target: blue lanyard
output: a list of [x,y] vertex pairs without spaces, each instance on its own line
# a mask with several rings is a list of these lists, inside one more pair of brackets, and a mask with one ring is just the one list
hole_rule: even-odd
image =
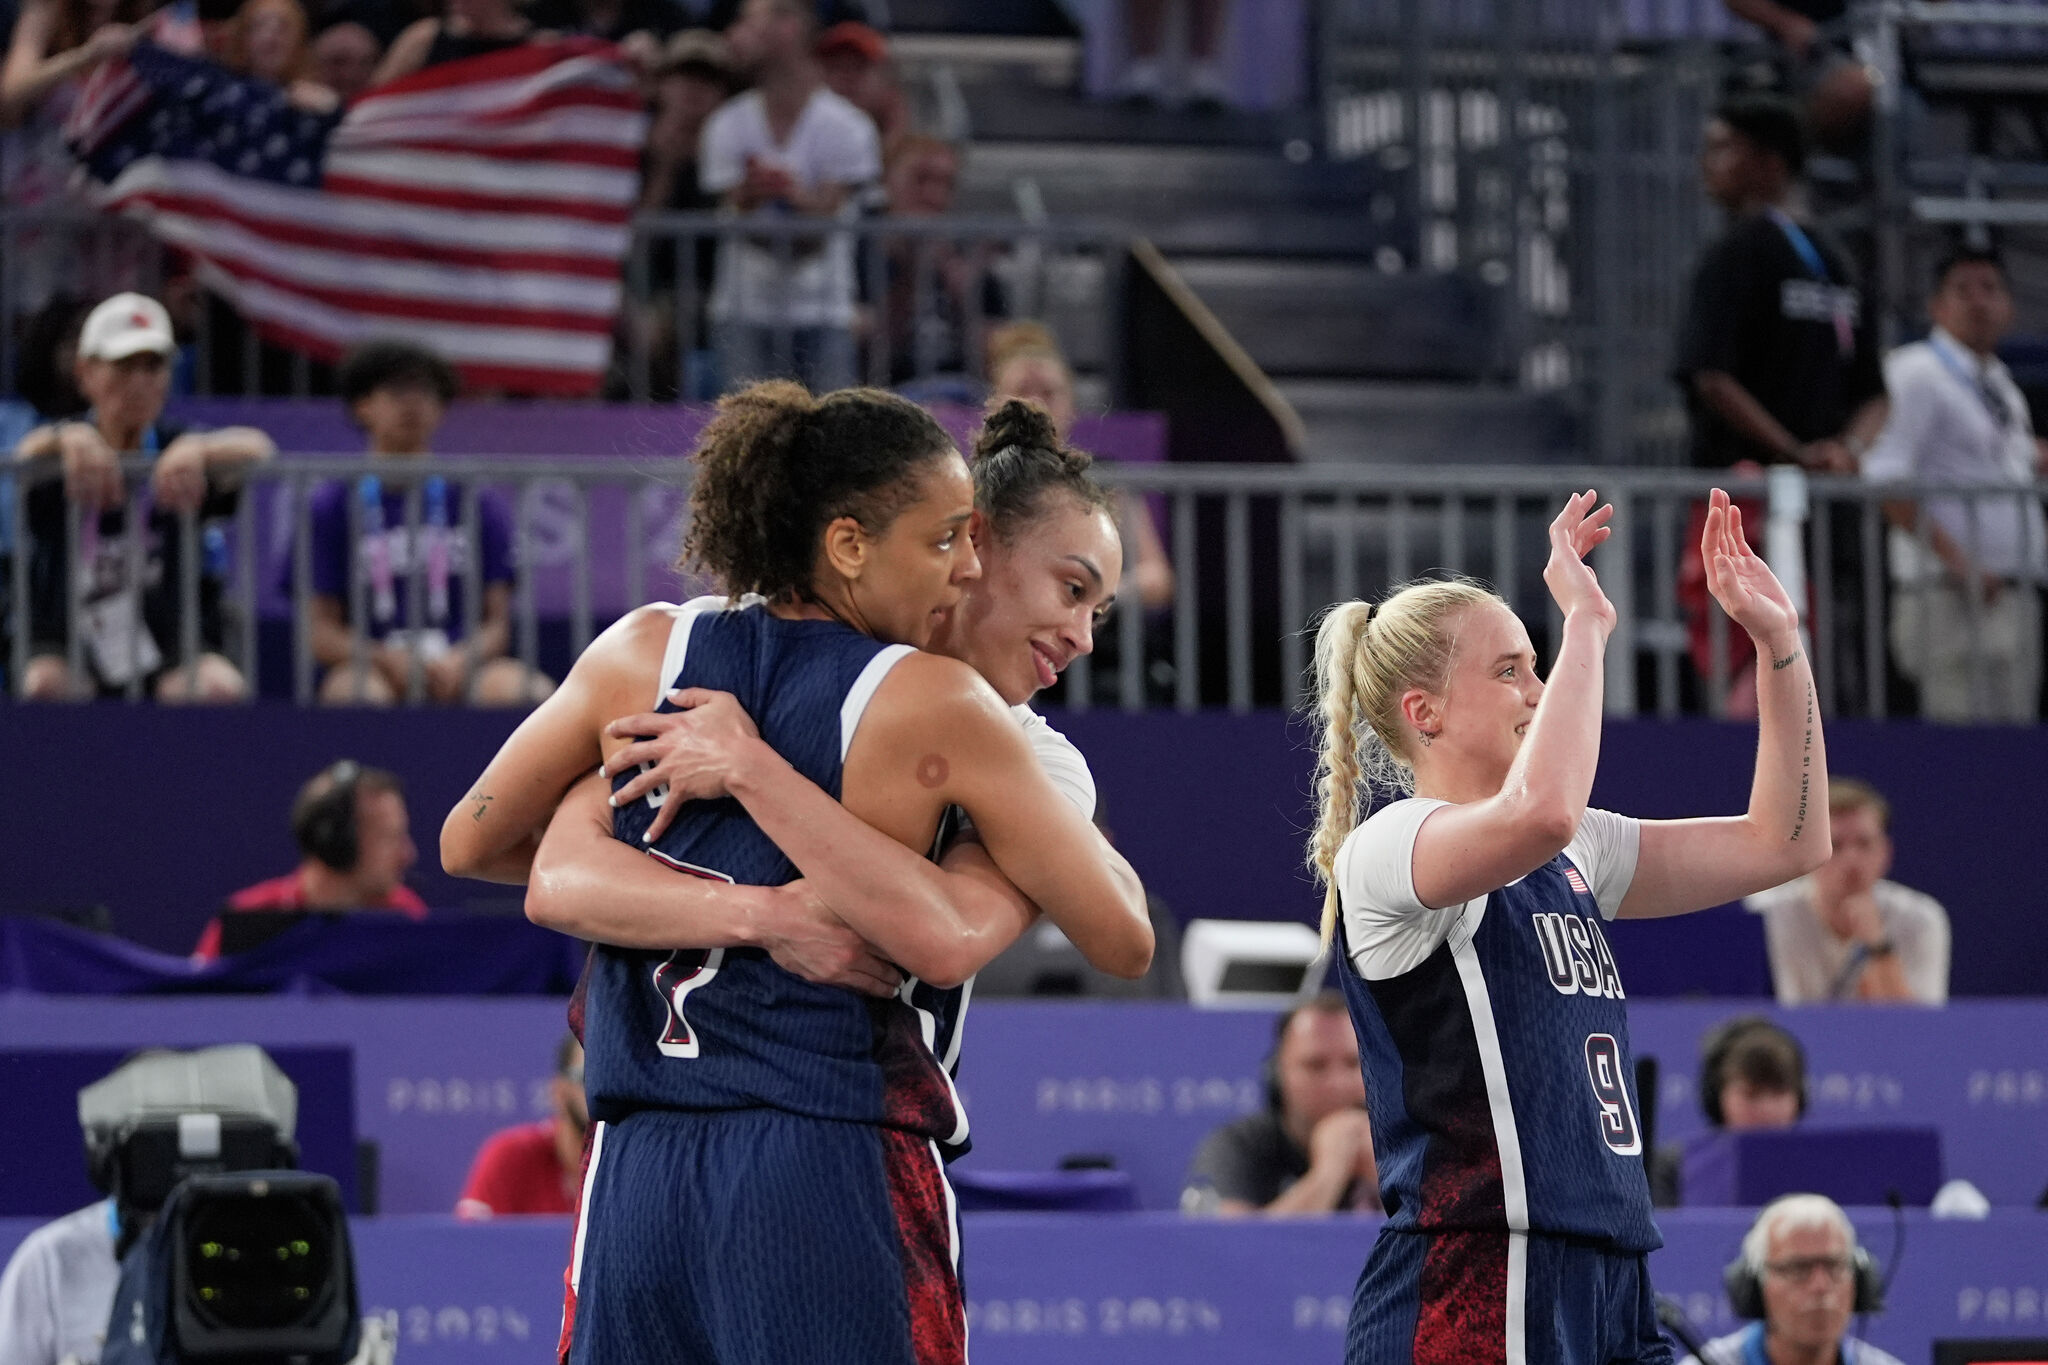
[[1773,208],[1766,211],[1778,227],[1809,272],[1821,283],[1832,283],[1832,277],[1820,252],[1811,239],[1797,223],[1780,209]]
[[[1744,1365],[1771,1365],[1765,1349],[1765,1324],[1759,1322],[1751,1325],[1743,1335],[1741,1346]],[[1852,1345],[1852,1339],[1845,1337],[1837,1346],[1837,1355],[1840,1365],[1853,1365],[1858,1356]]]
[[1988,371],[1971,365],[1940,337],[1930,333],[1928,344],[1942,364],[1975,394],[2001,432],[2005,431],[2011,423],[2013,414],[2003,397],[1992,385]]

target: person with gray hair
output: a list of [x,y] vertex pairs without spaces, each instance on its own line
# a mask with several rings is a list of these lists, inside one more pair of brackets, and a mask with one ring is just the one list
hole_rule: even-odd
[[1897,1358],[1848,1334],[1849,1316],[1882,1309],[1882,1290],[1872,1258],[1858,1246],[1855,1229],[1839,1205],[1818,1193],[1783,1196],[1765,1207],[1743,1239],[1741,1254],[1725,1273],[1731,1307],[1737,1316],[1757,1319],[1743,1329],[1706,1343],[1703,1356],[1687,1356],[1681,1365],[1899,1365]]

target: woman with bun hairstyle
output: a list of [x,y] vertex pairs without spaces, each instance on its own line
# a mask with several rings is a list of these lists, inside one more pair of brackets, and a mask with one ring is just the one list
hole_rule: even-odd
[[[604,758],[613,790],[610,833],[635,875],[669,879],[659,904],[618,879],[607,921],[578,927],[596,940],[581,1013],[593,1131],[563,1339],[570,1360],[964,1360],[957,1235],[941,1157],[967,1135],[949,1073],[962,980],[1043,908],[1100,967],[1135,976],[1149,964],[1152,937],[1138,881],[1048,775],[1000,695],[964,662],[923,652],[981,569],[969,533],[974,491],[965,464],[927,413],[889,394],[853,389],[814,399],[792,384],[761,384],[726,399],[699,446],[686,555],[721,581],[729,602],[641,608],[594,641],[561,689],[518,729],[443,830],[444,862],[460,873],[534,882],[530,914],[548,924],[558,897],[532,856],[562,793]],[[606,723],[655,700],[757,729],[758,760],[721,775],[679,774],[670,789],[623,794],[635,774]],[[978,842],[944,868],[924,860],[953,805],[973,819]],[[799,820],[831,824],[814,845],[775,823],[775,804],[810,797]],[[839,970],[801,974],[788,961],[836,953]],[[657,836],[653,821],[673,802],[681,808]],[[849,923],[868,936],[848,953]]]
[[[1612,508],[1577,494],[1552,524],[1545,580],[1563,616],[1562,642],[1546,683],[1523,624],[1499,597],[1470,580],[1428,581],[1331,609],[1317,633],[1316,672],[1324,731],[1318,780],[1321,813],[1308,861],[1328,888],[1322,934],[1343,959],[1340,976],[1357,1033],[1388,1219],[1355,1289],[1346,1362],[1669,1362],[1653,1311],[1645,1257],[1660,1244],[1644,1173],[1622,982],[1600,922],[1679,914],[1727,902],[1810,871],[1830,856],[1825,750],[1796,608],[1745,539],[1740,513],[1714,491],[1702,543],[1713,596],[1757,644],[1761,728],[1749,808],[1741,817],[1643,821],[1588,807],[1602,733],[1604,652],[1617,615],[1583,557],[1607,537]],[[1407,792],[1358,822],[1359,785],[1367,778]]]

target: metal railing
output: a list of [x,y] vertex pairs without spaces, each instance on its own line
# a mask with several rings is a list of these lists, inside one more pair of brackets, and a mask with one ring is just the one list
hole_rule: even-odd
[[[790,282],[821,253],[840,252],[850,263],[854,380],[886,386],[955,379],[964,395],[981,381],[988,330],[1010,316],[1044,321],[1061,339],[1078,369],[1100,375],[1113,402],[1121,383],[1123,276],[1129,234],[1099,223],[967,215],[831,220],[661,212],[638,216],[622,271],[624,290],[606,396],[639,400],[714,399],[734,376],[719,373],[711,314],[721,255],[753,251]],[[136,222],[87,210],[0,210],[0,393],[14,392],[21,322],[58,293],[89,304],[124,288],[156,293],[175,272],[171,255]],[[308,357],[266,344],[220,301],[202,296],[188,312],[191,390],[203,396],[307,396],[323,388]],[[791,370],[799,328],[771,297],[761,321],[782,373]]]
[[[1721,485],[1750,507],[1752,539],[1767,548],[1805,612],[1822,706],[1829,714],[1902,714],[1887,644],[1889,502],[1942,504],[1972,557],[1993,518],[2018,514],[2023,536],[2034,536],[2047,484],[2000,488],[1948,484],[1872,485],[1848,477],[1717,479],[1698,471],[1504,467],[1357,468],[1102,466],[1104,477],[1124,491],[1122,517],[1157,516],[1177,578],[1172,603],[1148,613],[1128,595],[1099,633],[1095,657],[1076,660],[1053,703],[1078,708],[1294,706],[1302,700],[1313,620],[1325,605],[1438,571],[1460,572],[1490,582],[1523,617],[1546,656],[1558,637],[1557,618],[1541,580],[1547,525],[1570,492],[1596,486],[1617,507],[1613,537],[1594,562],[1622,621],[1608,648],[1607,707],[1616,714],[1729,714],[1746,661],[1738,631],[1687,582],[1682,563],[1708,488]],[[639,602],[703,591],[672,571],[687,493],[687,468],[634,460],[436,458],[430,474],[482,495],[462,498],[451,573],[463,584],[461,621],[445,623],[458,639],[475,639],[481,600],[480,505],[498,496],[515,551],[510,613],[511,655],[544,672],[560,672],[604,624]],[[323,664],[312,655],[312,495],[326,481],[394,478],[391,461],[293,456],[255,472],[234,516],[209,527],[188,514],[175,525],[183,547],[177,641],[160,641],[165,656],[190,667],[199,647],[201,573],[216,574],[226,625],[217,647],[267,691],[312,701]],[[35,546],[22,492],[12,508],[10,673],[17,688],[30,658],[29,577]],[[1978,633],[1979,597],[1961,597],[1972,665],[1989,666],[1992,648]],[[417,483],[405,498],[404,543],[417,546],[427,515]],[[361,556],[351,552],[349,620],[368,620]],[[141,537],[123,536],[114,548],[140,583],[146,551]],[[421,574],[402,573],[412,622],[421,622]],[[141,461],[131,463],[131,519],[141,512]],[[64,582],[78,583],[78,535],[71,535]],[[77,628],[68,635],[72,668],[85,664]],[[410,701],[422,700],[417,652],[410,667]],[[358,629],[349,661],[360,664],[370,643]],[[348,545],[363,532],[349,495]],[[265,662],[258,635],[273,637]]]

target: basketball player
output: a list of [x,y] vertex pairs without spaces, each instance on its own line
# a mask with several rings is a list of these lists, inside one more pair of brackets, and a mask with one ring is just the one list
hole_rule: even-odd
[[[1645,1255],[1659,1245],[1645,1179],[1621,980],[1599,924],[1608,918],[1669,916],[1723,903],[1812,870],[1829,856],[1825,757],[1811,677],[1791,600],[1743,536],[1740,514],[1714,492],[1702,544],[1714,597],[1757,643],[1761,736],[1749,809],[1737,818],[1642,822],[1586,806],[1599,754],[1604,649],[1617,616],[1583,556],[1607,537],[1611,512],[1590,491],[1572,498],[1552,525],[1545,579],[1563,615],[1562,643],[1545,686],[1525,627],[1497,596],[1466,580],[1410,584],[1377,605],[1355,601],[1333,608],[1318,631],[1316,663],[1324,728],[1318,786],[1322,812],[1310,860],[1328,887],[1323,932],[1344,958],[1342,981],[1359,1039],[1384,1199],[1389,1215],[1354,1293],[1346,1365],[1386,1362],[1669,1362],[1652,1310]],[[1357,824],[1357,791],[1362,772],[1412,791]]]
[[[1115,601],[1122,556],[1109,492],[1089,474],[1090,457],[1062,445],[1053,421],[1034,404],[1010,401],[991,414],[977,443],[975,543],[983,570],[931,641],[931,649],[970,664],[1010,704],[1047,775],[1083,815],[1093,815],[1095,783],[1081,752],[1025,704],[1073,659],[1092,650],[1094,623]],[[928,979],[967,978],[1027,926],[1013,898],[939,896],[925,913],[911,913],[904,887],[934,880],[920,855],[866,827],[811,782],[767,763],[791,785],[786,793],[750,791],[749,810],[807,876],[802,882],[765,890],[803,931],[769,947],[771,958],[807,979],[890,994],[901,984],[892,962],[951,954]],[[573,788],[543,838],[529,881],[528,912],[539,923],[593,941],[670,947],[678,943],[678,917],[707,902],[723,901],[740,917],[759,906],[764,889],[681,881],[614,838],[611,784],[595,774]],[[640,765],[614,798],[621,806],[668,787],[647,834],[658,840],[697,782],[721,790],[749,765],[771,760],[745,712],[725,693],[692,709],[626,717],[606,727],[616,737],[650,736],[613,756],[621,771]],[[973,865],[982,877],[998,877],[978,841],[952,844],[939,865],[952,873]],[[1105,842],[1074,851],[1085,857],[1109,851]],[[870,936],[844,929],[839,908]]]
[[[593,960],[584,1030],[594,1135],[572,1278],[578,1289],[570,1358],[581,1361],[941,1361],[965,1358],[956,1242],[937,1144],[965,1139],[964,1119],[935,1049],[939,1020],[907,982],[903,999],[870,1002],[784,973],[738,934],[679,953],[600,947]],[[851,390],[814,400],[793,385],[763,384],[727,399],[699,449],[688,552],[736,598],[758,591],[769,603],[735,610],[642,609],[595,642],[559,693],[524,723],[479,784],[473,806],[488,821],[502,792],[513,829],[534,830],[535,790],[549,803],[597,758],[602,724],[679,685],[731,691],[790,766],[903,846],[930,848],[948,806],[962,806],[1006,881],[1000,893],[1043,907],[1098,964],[1133,975],[1146,967],[1152,946],[1140,888],[1122,861],[1072,855],[1100,837],[1050,783],[1000,699],[963,663],[916,653],[980,569],[967,534],[973,487],[952,443],[922,409],[885,394]],[[775,887],[797,871],[735,801],[695,802],[650,849],[673,868],[708,879]],[[654,809],[638,801],[619,811],[616,833],[638,847]]]

